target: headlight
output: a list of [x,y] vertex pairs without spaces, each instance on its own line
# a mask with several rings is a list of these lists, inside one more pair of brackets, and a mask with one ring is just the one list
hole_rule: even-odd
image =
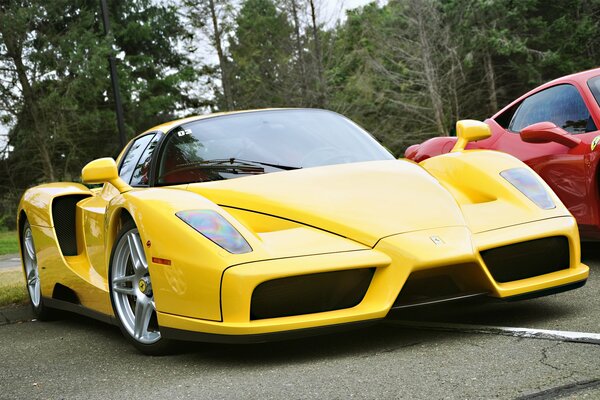
[[556,206],[545,187],[543,186],[538,177],[534,175],[531,171],[525,168],[513,168],[501,172],[500,175],[526,196],[538,206],[541,208],[546,210],[555,208]]
[[213,242],[229,252],[235,254],[241,254],[250,252],[253,250],[244,238],[226,219],[216,212],[211,210],[189,210],[177,212],[175,215],[198,232]]

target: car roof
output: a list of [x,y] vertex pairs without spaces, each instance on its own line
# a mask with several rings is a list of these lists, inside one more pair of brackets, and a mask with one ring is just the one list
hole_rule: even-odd
[[590,78],[600,74],[600,68],[596,68],[588,70],[579,72],[561,77],[546,83],[542,86],[550,86],[556,83],[564,81],[571,81],[586,82]]
[[497,118],[512,107],[526,98],[536,93],[558,84],[576,82],[581,85],[584,86],[590,78],[600,75],[600,68],[596,68],[560,77],[551,81],[539,85],[525,93],[509,103],[494,114],[490,119],[495,119]]
[[211,118],[228,115],[242,114],[246,113],[255,112],[271,111],[276,110],[289,110],[295,108],[268,108],[266,109],[261,109],[245,110],[225,112],[220,112],[202,115],[192,116],[180,119],[167,122],[153,127],[145,131],[137,136],[141,136],[149,132],[159,132],[166,133],[179,126],[186,123]]

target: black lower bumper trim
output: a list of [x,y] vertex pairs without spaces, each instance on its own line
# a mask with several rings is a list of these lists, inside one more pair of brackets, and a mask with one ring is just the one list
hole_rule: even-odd
[[411,308],[421,307],[440,304],[454,302],[466,301],[482,297],[488,296],[488,292],[475,292],[471,293],[463,293],[458,295],[454,295],[445,297],[439,297],[423,300],[418,302],[403,304],[393,305],[391,310],[397,310]]
[[518,295],[502,298],[499,300],[508,301],[518,301],[536,298],[559,293],[579,288],[584,286],[588,279],[585,279],[580,281],[550,288]]
[[316,327],[299,329],[277,332],[258,334],[237,335],[215,334],[183,330],[165,327],[160,327],[161,335],[165,338],[182,341],[191,341],[213,343],[238,344],[249,344],[289,340],[313,336],[328,334],[341,331],[356,329],[372,325],[381,320],[379,319],[374,319],[370,320]]
[[90,309],[78,304],[74,304],[69,302],[52,298],[43,297],[43,302],[47,307],[64,311],[71,312],[81,315],[104,322],[109,324],[116,325],[116,321],[114,317]]

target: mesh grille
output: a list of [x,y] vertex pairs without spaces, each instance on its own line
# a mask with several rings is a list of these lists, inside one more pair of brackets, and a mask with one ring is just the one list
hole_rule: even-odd
[[368,268],[304,275],[271,280],[258,285],[253,292],[251,306],[251,320],[299,315],[349,308],[358,305],[364,298],[376,268]]
[[487,250],[481,253],[483,259],[489,271],[497,282],[506,282],[533,277],[569,268],[570,259],[568,238],[561,236],[557,236],[518,243]]
[[52,216],[55,230],[61,250],[64,256],[72,256],[77,255],[76,225],[76,205],[80,200],[90,196],[82,195],[70,195],[54,198],[52,204]]

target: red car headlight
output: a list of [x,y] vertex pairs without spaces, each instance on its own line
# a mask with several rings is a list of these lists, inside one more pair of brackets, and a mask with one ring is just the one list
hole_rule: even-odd
[[208,239],[229,252],[235,254],[241,254],[251,252],[252,248],[240,233],[226,219],[216,212],[212,210],[189,210],[176,212],[176,216]]

